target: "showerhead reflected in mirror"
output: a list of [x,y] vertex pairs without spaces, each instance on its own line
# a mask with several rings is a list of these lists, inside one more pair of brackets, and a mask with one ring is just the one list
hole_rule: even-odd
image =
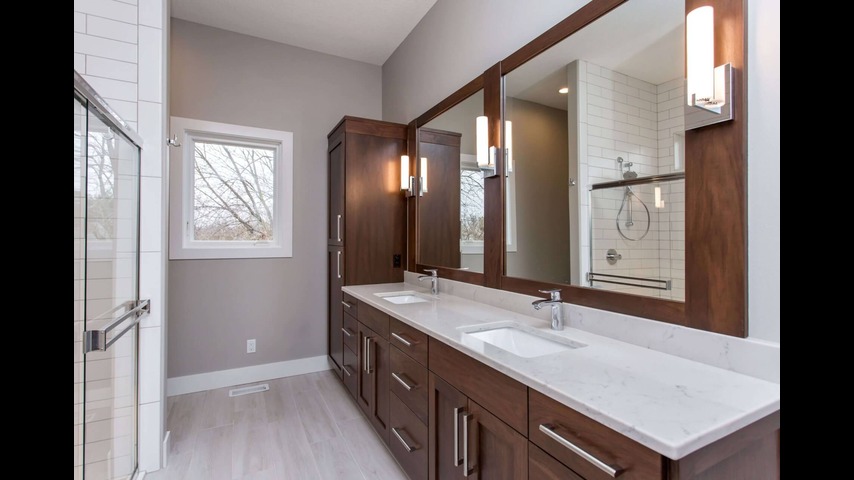
[[476,159],[476,118],[483,113],[483,91],[480,90],[419,128],[419,145],[418,149],[421,165],[425,165],[429,173],[429,191],[418,198],[419,221],[418,264],[460,269],[483,273],[484,207],[484,181]]
[[631,0],[504,76],[504,117],[512,126],[512,140],[505,126],[505,149],[511,145],[512,171],[507,171],[505,220],[507,227],[505,276],[583,286],[684,301],[684,96],[684,3],[661,0]]

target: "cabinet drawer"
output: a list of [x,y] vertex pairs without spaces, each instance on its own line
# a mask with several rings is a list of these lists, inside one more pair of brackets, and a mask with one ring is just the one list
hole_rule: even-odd
[[395,318],[390,317],[390,343],[423,365],[427,366],[428,358],[428,335],[413,327],[406,324]]
[[389,446],[392,453],[407,474],[410,480],[426,480],[428,475],[428,428],[398,397],[392,394],[390,400],[390,423]]
[[[538,446],[578,474],[589,480],[614,478],[595,465],[596,460],[618,471],[619,478],[623,480],[636,479],[651,479],[662,478],[663,459],[659,454],[611,429],[532,389],[529,393],[529,439]],[[586,451],[587,458],[581,453]]]
[[345,292],[342,292],[343,297],[341,307],[345,313],[351,314],[354,318],[358,318],[358,311],[359,303],[357,299],[351,295]]
[[388,339],[389,327],[389,316],[386,314],[375,308],[365,304],[359,305],[358,320],[377,334],[386,339]]
[[345,312],[343,316],[343,325],[342,329],[343,343],[353,351],[358,351],[358,323],[356,319]]
[[346,388],[354,399],[356,398],[358,381],[359,367],[358,357],[355,352],[345,345],[343,351],[343,363],[342,370],[343,382]]
[[422,422],[426,424],[428,420],[428,369],[414,360],[393,345],[390,349],[390,360],[391,376],[390,380],[391,390],[403,403],[407,405]]
[[553,458],[535,445],[529,442],[529,447],[528,451],[529,455],[528,461],[529,473],[529,479],[544,480],[585,480],[576,474],[572,470]]
[[464,394],[472,399],[501,420],[524,435],[528,427],[528,413],[525,407],[528,397],[528,390],[525,385],[449,346],[440,341],[430,337],[429,342],[429,369]]

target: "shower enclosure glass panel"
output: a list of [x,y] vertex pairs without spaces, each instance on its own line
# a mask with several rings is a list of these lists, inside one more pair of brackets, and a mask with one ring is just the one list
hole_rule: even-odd
[[140,151],[107,116],[103,115],[75,92],[75,377],[75,478],[89,480],[134,478],[137,468],[137,397],[138,313],[129,313],[138,306],[139,194]]

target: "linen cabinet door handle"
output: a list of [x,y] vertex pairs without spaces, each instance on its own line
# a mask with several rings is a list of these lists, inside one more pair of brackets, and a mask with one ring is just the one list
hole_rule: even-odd
[[340,242],[341,240],[341,232],[340,234],[341,221],[342,215],[338,213],[337,218],[337,233],[336,238],[337,236],[337,241]]
[[468,477],[470,474],[474,473],[475,469],[469,466],[469,445],[468,447],[469,433],[468,425],[472,415],[472,414],[467,413],[462,416],[463,436],[463,469],[464,477]]
[[454,466],[458,466],[462,464],[462,459],[460,453],[460,444],[459,439],[460,435],[459,424],[460,413],[463,411],[463,407],[455,407],[453,412],[454,416],[453,420],[454,430]]
[[341,277],[340,265],[341,255],[341,253],[343,252],[339,251],[337,253],[337,278],[340,279]]
[[547,424],[539,424],[539,430],[563,446],[592,464],[613,478],[616,478],[624,472],[623,468],[616,466],[612,466],[604,462],[568,440],[554,431],[555,426]]

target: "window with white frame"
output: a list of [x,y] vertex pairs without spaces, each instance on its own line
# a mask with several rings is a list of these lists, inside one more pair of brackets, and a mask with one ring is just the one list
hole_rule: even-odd
[[460,250],[462,255],[483,254],[484,230],[484,185],[482,173],[477,165],[475,155],[460,154],[460,215],[461,227]]
[[226,124],[172,116],[171,125],[180,145],[170,150],[170,214],[170,259],[292,257],[293,211],[292,204],[293,134],[289,132]]

